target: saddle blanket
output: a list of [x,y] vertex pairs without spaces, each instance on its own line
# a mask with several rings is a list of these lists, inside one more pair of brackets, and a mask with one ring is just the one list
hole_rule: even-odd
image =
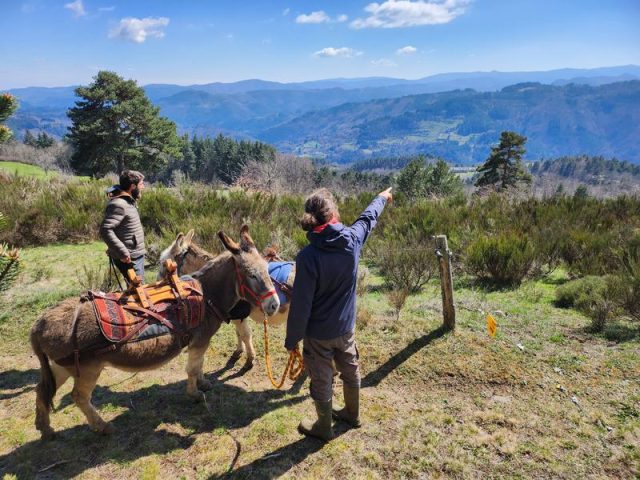
[[280,284],[284,284],[288,285],[288,278],[293,268],[294,264],[293,262],[268,262],[268,268],[269,274],[272,280],[275,280],[274,285],[280,301],[280,306],[287,304],[290,299],[282,290]]
[[130,297],[125,296],[121,293],[113,293],[91,292],[92,301],[99,326],[105,338],[111,342],[138,341],[166,334],[173,333],[185,334],[198,326],[204,317],[205,304],[202,296],[200,283],[196,280],[190,278],[182,283],[184,288],[189,291],[189,295],[180,301],[176,300],[171,300],[159,302],[149,308],[151,314],[138,310],[140,306]]

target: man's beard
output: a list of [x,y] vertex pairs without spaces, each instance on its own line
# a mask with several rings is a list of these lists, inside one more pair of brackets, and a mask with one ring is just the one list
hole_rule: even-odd
[[141,194],[141,189],[140,191],[139,187],[135,187],[131,192],[131,194],[132,198],[136,200],[140,198]]

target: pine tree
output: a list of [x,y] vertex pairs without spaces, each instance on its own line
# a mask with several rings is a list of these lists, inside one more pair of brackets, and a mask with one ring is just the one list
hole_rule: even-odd
[[8,93],[0,94],[0,143],[4,143],[11,138],[12,134],[11,130],[2,123],[5,121],[14,113],[18,106],[18,102],[14,96]]
[[144,90],[132,80],[125,80],[113,72],[100,71],[89,86],[76,88],[76,95],[80,97],[75,106],[68,111],[68,115],[73,123],[69,130],[68,139],[75,149],[70,165],[78,172],[98,177],[112,171],[119,172],[127,168],[140,170],[149,173],[159,172],[167,164],[170,157],[181,157],[180,141],[176,133],[176,127],[174,123],[159,115],[159,108],[154,106],[146,96]]
[[522,162],[522,157],[526,151],[524,147],[527,138],[511,131],[502,131],[499,145],[492,148],[491,154],[484,164],[477,169],[480,175],[475,184],[478,187],[489,187],[499,190],[504,190],[516,187],[522,183],[531,183],[531,177]]
[[46,134],[45,132],[41,131],[38,135],[36,141],[36,147],[42,149],[48,148],[54,145],[56,143],[55,142],[54,138]]
[[36,137],[32,134],[30,130],[26,130],[24,136],[23,142],[24,144],[35,148],[37,145],[37,141]]

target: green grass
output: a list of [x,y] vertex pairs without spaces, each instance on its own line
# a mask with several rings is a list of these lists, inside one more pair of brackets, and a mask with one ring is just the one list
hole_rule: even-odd
[[[456,278],[457,330],[442,336],[433,333],[441,323],[439,284],[432,282],[419,294],[410,297],[396,322],[379,276],[371,273],[368,291],[360,298],[357,334],[363,377],[362,403],[363,428],[352,431],[338,425],[339,438],[326,445],[302,439],[295,429],[299,421],[313,412],[307,381],[275,392],[265,376],[261,328],[253,323],[254,341],[259,358],[253,370],[242,373],[240,363],[224,367],[235,346],[234,328],[223,326],[213,339],[205,360],[205,373],[214,384],[204,403],[196,404],[184,397],[185,354],[158,370],[133,374],[108,368],[102,376],[93,401],[103,417],[115,425],[116,433],[106,438],[89,431],[82,414],[70,401],[71,381],[56,395],[52,424],[61,435],[53,442],[41,443],[34,427],[34,385],[37,380],[37,362],[29,350],[27,335],[33,320],[58,299],[81,292],[80,266],[96,268],[105,262],[104,244],[60,245],[22,250],[26,266],[17,284],[0,298],[0,396],[0,465],[3,473],[26,479],[41,475],[51,478],[217,478],[233,467],[231,478],[634,478],[640,473],[640,343],[637,336],[618,343],[587,333],[589,319],[572,310],[557,309],[553,304],[555,287],[565,279],[563,271],[544,281],[530,281],[513,290],[487,291]],[[285,363],[284,328],[270,330],[274,370],[278,376]],[[493,313],[498,323],[498,335],[491,339],[486,332],[486,312]],[[343,402],[339,379],[334,402]]]
[[39,178],[49,178],[58,175],[58,173],[53,171],[46,171],[40,167],[23,163],[10,161],[0,161],[0,170],[19,176],[27,176]]

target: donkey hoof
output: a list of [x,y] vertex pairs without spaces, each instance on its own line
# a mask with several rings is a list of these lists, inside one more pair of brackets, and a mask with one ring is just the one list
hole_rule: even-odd
[[253,368],[254,364],[254,359],[247,359],[247,360],[241,369],[247,371]]
[[45,441],[49,441],[54,439],[56,435],[55,431],[51,428],[49,428],[41,431],[41,440]]
[[205,379],[199,380],[201,379],[197,380],[197,386],[200,391],[210,391],[213,386],[213,384],[209,381]]
[[237,350],[233,352],[230,358],[232,359],[230,360],[238,360],[242,355],[243,351],[241,350]]
[[109,423],[104,423],[104,425],[98,426],[95,429],[96,432],[101,434],[104,435],[109,435],[114,433],[115,431],[115,427]]
[[194,392],[187,392],[187,396],[196,403],[202,402],[205,398],[205,394],[201,391],[196,389]]

